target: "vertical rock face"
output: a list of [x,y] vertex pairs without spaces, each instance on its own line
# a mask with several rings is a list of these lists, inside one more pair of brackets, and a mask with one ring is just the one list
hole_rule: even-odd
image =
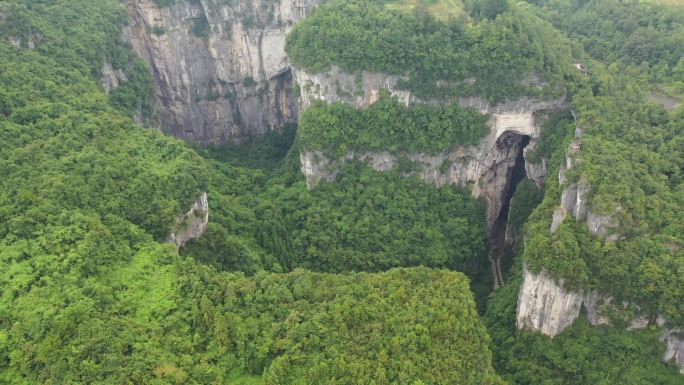
[[509,182],[509,173],[513,167],[520,149],[523,135],[505,131],[498,137],[493,133],[484,138],[478,146],[460,147],[440,154],[410,153],[396,155],[388,152],[349,151],[345,156],[337,159],[330,159],[323,152],[303,150],[300,154],[300,170],[306,178],[308,188],[313,188],[322,181],[334,181],[343,163],[350,160],[361,161],[379,172],[390,171],[399,165],[399,156],[404,156],[417,166],[417,171],[412,173],[418,176],[426,182],[439,186],[450,184],[466,186],[472,183],[472,192],[475,197],[484,199],[487,203],[487,222],[492,225],[500,212]]
[[[544,271],[534,274],[524,267],[523,274],[523,283],[519,293],[517,308],[517,328],[534,330],[551,337],[558,335],[571,325],[579,317],[581,308],[585,308],[588,322],[593,326],[610,325],[611,321],[605,312],[620,309],[613,302],[613,298],[593,291],[586,293],[581,290],[574,291],[565,289],[563,279],[557,282],[551,275]],[[661,358],[664,363],[672,362],[680,368],[680,373],[684,375],[684,331],[677,329],[667,329],[667,320],[660,316],[637,314],[631,321],[628,330],[642,329],[652,325],[656,325],[665,331],[660,340],[667,345],[665,355]],[[627,308],[631,304],[624,302],[621,308]]]
[[528,161],[530,152],[535,150],[539,142],[539,140],[535,138],[535,140],[531,140],[528,146],[525,147],[523,155],[526,161],[525,164],[525,169],[527,178],[534,183],[537,188],[542,189],[544,188],[546,180],[547,166],[547,159],[543,158],[540,159],[540,162],[535,163]]
[[680,368],[680,373],[684,375],[684,331],[680,330],[670,330],[660,339],[667,344],[666,352],[663,358],[663,362],[666,363],[672,361]]
[[318,100],[326,101],[330,103],[341,102],[359,108],[365,108],[379,99],[381,90],[387,90],[407,106],[415,100],[409,91],[401,90],[397,86],[400,77],[379,73],[373,73],[365,71],[358,74],[352,74],[346,73],[333,66],[328,72],[313,74],[297,69],[294,70],[295,79],[301,90],[301,105],[304,110]]
[[[415,174],[427,182],[439,186],[450,184],[462,186],[471,185],[474,197],[482,197],[487,203],[487,221],[491,227],[500,212],[508,188],[510,174],[523,144],[523,137],[527,137],[533,141],[540,137],[540,129],[535,119],[539,115],[567,108],[569,101],[564,97],[548,101],[543,101],[524,98],[514,101],[508,101],[494,105],[480,98],[470,97],[452,100],[464,107],[471,107],[489,116],[490,133],[475,146],[459,147],[439,154],[413,153],[391,154],[387,152],[368,152],[350,151],[340,159],[330,159],[322,152],[303,149],[300,155],[302,173],[306,177],[308,187],[312,188],[322,181],[334,180],[342,164],[349,160],[362,161],[378,171],[387,171],[397,167],[400,155],[410,160],[418,167]],[[386,90],[407,105],[424,101],[418,100],[409,92],[397,88],[399,77],[365,72],[358,75],[350,75],[333,68],[330,72],[322,74],[311,74],[295,69],[296,80],[301,90],[301,103],[304,110],[315,101],[342,102],[361,109],[377,101],[381,90]],[[546,173],[545,165],[526,162],[525,168],[532,172],[535,183],[543,183]],[[448,101],[432,99],[431,103],[444,103]]]
[[522,329],[529,329],[536,330],[548,336],[555,336],[572,324],[579,315],[583,300],[583,295],[566,289],[561,281],[557,284],[549,274],[543,271],[538,274],[534,274],[524,268],[523,284],[520,290],[517,308],[517,328]]
[[286,31],[318,4],[320,0],[237,0],[221,5],[206,1],[179,1],[167,7],[160,7],[152,0],[126,0],[130,23],[123,33],[136,52],[148,62],[153,72],[159,105],[160,125],[174,135],[189,140],[205,143],[237,142],[275,130],[297,119],[297,101],[293,92],[292,73],[284,50]]
[[175,227],[169,237],[168,242],[174,244],[178,247],[182,247],[188,242],[193,239],[199,238],[203,234],[207,227],[209,218],[209,209],[207,192],[200,196],[187,213],[178,216]]
[[117,88],[124,82],[127,80],[124,71],[120,69],[114,69],[111,63],[104,61],[101,72],[101,77],[100,81],[102,86],[107,94],[108,94],[113,90]]
[[538,331],[545,335],[553,337],[561,333],[579,317],[581,308],[584,306],[589,323],[594,326],[610,324],[610,320],[605,314],[605,310],[609,308],[615,308],[612,297],[602,295],[595,291],[585,292],[581,290],[570,290],[566,288],[562,279],[557,281],[547,272],[542,270],[539,274],[532,273],[525,267],[523,271],[523,284],[519,293],[517,309],[517,328],[522,329],[528,329]]

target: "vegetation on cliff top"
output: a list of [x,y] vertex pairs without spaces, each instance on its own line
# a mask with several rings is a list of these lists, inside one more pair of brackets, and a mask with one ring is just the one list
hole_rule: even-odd
[[[572,32],[593,39],[594,43],[584,42],[592,55],[611,64],[605,67],[595,62],[590,63],[589,75],[573,84],[573,107],[579,120],[575,123],[561,123],[560,131],[572,132],[577,125],[583,132],[580,151],[566,183],[561,186],[556,178],[548,179],[544,201],[531,218],[524,261],[535,271],[546,269],[575,287],[594,289],[612,295],[618,303],[625,300],[632,305],[614,320],[620,324],[635,313],[637,304],[646,315],[663,315],[676,326],[684,324],[684,242],[681,236],[684,225],[681,209],[684,205],[684,128],[681,110],[668,113],[662,106],[647,102],[647,96],[654,85],[676,84],[682,80],[678,73],[681,60],[671,57],[671,53],[681,52],[684,34],[682,13],[645,5],[626,6],[615,2],[588,2],[569,17],[581,24],[592,25],[591,20],[598,23],[597,15],[605,15],[615,28],[602,23],[594,33]],[[584,197],[590,213],[610,216],[616,226],[608,231],[618,241],[605,241],[589,233],[585,221],[575,221],[570,214],[554,235],[549,232],[554,210],[558,207],[563,189],[581,180],[590,186],[590,193]],[[632,55],[631,50],[640,51],[648,47],[636,47],[637,35],[651,33],[664,37],[656,43],[662,53],[647,57]],[[550,175],[557,174],[571,137],[565,135],[564,144],[551,151]],[[609,43],[605,36],[621,36],[631,29],[631,35]],[[652,9],[637,15],[634,10]],[[598,52],[597,45],[607,48]],[[644,79],[646,73],[654,75]]]
[[350,150],[389,151],[393,153],[402,152],[425,152],[435,154],[446,150],[453,146],[474,146],[491,130],[486,122],[490,119],[473,108],[462,108],[457,103],[442,106],[417,105],[410,107],[405,106],[386,92],[382,92],[378,101],[365,109],[357,109],[342,103],[328,104],[324,102],[317,102],[306,110],[301,117],[298,136],[301,147],[307,150],[318,150],[336,158],[343,156]]
[[533,2],[543,5],[546,16],[552,23],[582,45],[589,55],[626,73],[647,91],[654,91],[673,97],[681,102],[684,98],[684,8],[667,7],[659,6],[642,1],[595,0],[583,2],[537,0]]
[[[337,184],[329,183],[310,193],[299,176],[291,172],[295,158],[288,157],[275,177],[263,169],[237,167],[221,149],[200,151],[222,158],[206,160],[182,142],[134,125],[130,114],[151,109],[149,72],[118,39],[126,14],[115,0],[0,1],[0,328],[0,382],[9,384],[52,383],[180,384],[232,383],[299,384],[309,383],[442,384],[496,384],[487,335],[476,315],[467,280],[463,274],[420,267],[377,273],[322,274],[295,270],[299,266],[322,271],[381,270],[396,266],[424,265],[462,269],[475,276],[485,240],[482,206],[454,187],[435,188],[393,173],[380,175],[357,165],[346,165]],[[573,103],[585,131],[579,162],[568,177],[571,182],[583,176],[592,186],[590,209],[612,214],[620,206],[620,242],[605,242],[589,235],[584,224],[567,218],[556,235],[549,235],[549,221],[563,188],[550,177],[544,200],[531,217],[525,260],[532,269],[547,268],[557,276],[641,305],[644,312],[664,314],[674,323],[684,323],[682,219],[683,116],[647,103],[643,93],[651,85],[677,84],[680,62],[667,57],[679,47],[667,45],[658,61],[647,55],[632,64],[631,37],[605,52],[591,52],[595,57],[620,62],[606,69],[587,60],[590,76],[573,82]],[[676,369],[658,363],[663,350],[655,331],[626,332],[616,328],[589,328],[581,321],[555,340],[515,330],[514,317],[519,276],[490,300],[487,319],[494,342],[496,367],[514,384],[575,383],[680,384]],[[492,53],[466,62],[488,64],[487,71],[508,71],[481,59],[506,57],[497,30],[527,48],[518,20],[533,20],[530,45],[550,27],[519,5],[498,12],[496,0],[490,8],[476,12],[469,1],[465,9],[483,21],[459,31],[449,20],[440,22],[403,12],[401,17],[435,38],[464,38],[468,44],[492,43]],[[478,115],[458,108],[408,110],[385,97],[378,112],[404,117],[412,124],[389,124],[396,130],[437,127],[433,136],[409,136],[396,142],[424,150],[478,139],[482,129]],[[176,218],[203,190],[209,190],[212,223],[207,234],[182,252],[162,243]],[[557,172],[575,124],[562,117],[549,123],[538,157],[548,157],[550,176]],[[512,54],[511,96],[521,70],[541,64],[553,74],[554,50],[566,47],[551,46]],[[104,61],[126,72],[129,82],[106,97],[97,83]],[[355,120],[363,112],[321,105],[316,114]],[[668,44],[678,44],[681,30],[647,23]],[[536,200],[532,188],[519,188],[530,195],[510,210],[524,216]],[[497,98],[489,83],[476,83],[470,91]],[[378,146],[381,131],[370,130],[361,145]],[[440,126],[445,111],[469,124]],[[407,68],[418,84],[427,65],[418,60],[419,66]],[[397,13],[369,5],[372,17]],[[354,143],[348,131],[338,144]],[[281,152],[289,144],[275,142]]]
[[[570,49],[567,43],[553,27],[537,17],[523,3],[512,6],[492,20],[486,17],[472,25],[460,18],[441,21],[435,18],[428,12],[407,12],[384,6],[383,2],[371,0],[331,1],[320,6],[308,17],[296,25],[288,37],[286,50],[294,65],[310,72],[322,72],[335,65],[348,72],[366,71],[387,73],[400,76],[403,80],[400,85],[425,98],[437,96],[470,95],[481,96],[493,101],[529,95],[557,95],[563,93],[563,78],[571,69]],[[528,82],[529,77],[541,75],[543,84],[539,82]]]
[[[137,126],[130,117],[134,111],[119,103],[116,91],[107,96],[97,83],[103,63],[122,59],[120,68],[128,68],[130,55],[118,41],[124,12],[117,0],[0,2],[0,252],[0,382],[4,384],[58,383],[139,384],[196,384],[242,382],[274,384],[323,383],[353,384],[370,379],[376,383],[445,384],[457,379],[464,384],[500,384],[493,372],[486,332],[478,318],[467,278],[460,273],[417,268],[370,274],[327,275],[298,271],[287,274],[266,274],[264,266],[248,271],[256,276],[216,271],[242,268],[214,257],[212,261],[182,257],[173,246],[162,244],[175,220],[203,190],[209,189],[212,220],[232,230],[226,246],[215,249],[230,260],[252,246],[263,254],[279,250],[281,212],[293,209],[286,217],[301,228],[291,255],[302,259],[282,262],[283,271],[300,264],[323,270],[382,269],[392,266],[428,264],[442,266],[461,263],[457,258],[473,259],[485,245],[481,208],[476,201],[452,189],[434,189],[387,175],[381,187],[367,171],[350,172],[348,191],[329,185],[327,195],[308,194],[300,180],[282,182],[265,193],[258,181],[265,173],[229,166],[217,171],[183,142]],[[393,236],[366,239],[371,247],[350,257],[349,240],[338,235],[361,238],[361,219],[338,209],[352,200],[372,213],[384,214],[398,226],[412,225],[403,236],[423,237],[422,229],[436,241],[417,243],[411,253],[390,255],[403,247],[394,243],[382,250],[373,249]],[[395,194],[394,210],[384,211],[383,194]],[[413,207],[411,187],[420,187],[421,207]],[[337,210],[326,226],[318,226],[315,217],[324,217]],[[443,202],[439,213],[427,204],[438,199]],[[274,223],[258,216],[272,209]],[[21,40],[20,49],[7,42],[10,37]],[[458,231],[464,236],[459,242],[449,232]],[[465,248],[454,253],[455,242],[463,243]],[[23,15],[22,24],[6,15]],[[319,253],[310,252],[308,244],[321,248]],[[130,95],[144,97],[143,87]],[[146,79],[130,78],[139,87]],[[452,204],[463,212],[448,211]],[[318,257],[332,255],[325,263]]]
[[[568,174],[569,181],[561,187],[556,178],[549,178],[544,201],[532,216],[524,261],[535,271],[545,269],[574,286],[611,294],[620,304],[623,300],[639,306],[647,314],[660,314],[676,324],[684,323],[684,260],[682,253],[684,246],[681,235],[684,225],[681,212],[684,202],[682,148],[683,129],[681,113],[667,114],[663,108],[647,102],[644,93],[629,80],[616,73],[608,74],[596,66],[586,85],[589,89],[579,89],[574,93],[573,104],[580,119],[577,123],[584,131],[576,164]],[[588,184],[592,190],[583,199],[588,202],[587,208],[590,213],[610,216],[617,226],[607,230],[619,240],[606,241],[590,234],[585,220],[575,221],[570,213],[556,233],[550,234],[551,219],[566,186],[580,180]],[[563,148],[550,169],[552,173],[557,173],[564,156]]]
[[462,274],[428,269],[396,269],[380,274],[359,273],[339,275],[317,274],[300,271],[278,275],[260,274],[252,278],[229,275],[216,276],[209,268],[196,266],[194,272],[183,275],[179,294],[190,300],[183,311],[191,315],[197,336],[194,342],[206,347],[205,358],[217,361],[218,367],[225,367],[240,362],[249,373],[263,376],[263,384],[316,384],[333,382],[339,384],[373,383],[378,384],[449,384],[455,381],[461,384],[502,384],[493,371],[486,332],[478,318],[466,279]]

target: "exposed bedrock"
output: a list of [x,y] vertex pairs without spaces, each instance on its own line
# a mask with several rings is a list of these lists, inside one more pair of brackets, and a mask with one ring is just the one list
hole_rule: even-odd
[[548,336],[555,336],[571,325],[579,315],[584,295],[566,289],[563,281],[557,282],[547,273],[543,271],[535,275],[525,268],[523,278],[523,284],[520,290],[517,308],[517,328],[536,330]]
[[670,330],[660,339],[667,344],[666,352],[663,358],[663,362],[666,363],[673,361],[680,369],[680,373],[684,375],[684,331],[680,330]]
[[[472,187],[474,197],[482,197],[487,203],[487,222],[492,227],[500,212],[510,187],[511,174],[518,158],[526,145],[535,146],[540,137],[539,117],[568,107],[568,100],[564,97],[550,101],[543,101],[524,98],[516,101],[508,101],[494,105],[480,98],[459,98],[455,101],[465,107],[473,107],[490,116],[489,123],[491,130],[476,146],[460,146],[438,154],[430,154],[418,152],[392,154],[388,152],[350,151],[341,158],[331,159],[322,152],[303,149],[300,154],[301,170],[307,180],[308,187],[312,188],[322,181],[331,181],[335,179],[340,167],[345,161],[354,160],[366,163],[377,171],[387,171],[397,167],[399,158],[404,156],[415,163],[418,171],[414,173],[427,182],[439,186],[447,184]],[[311,75],[300,71],[295,71],[302,95],[302,107],[306,109],[314,100],[323,100],[331,102],[341,101],[360,108],[367,107],[378,99],[380,90],[385,89],[408,104],[419,102],[409,92],[396,89],[396,77],[379,74],[366,74],[355,76],[334,71],[328,74]],[[546,174],[545,161],[534,163],[528,161],[523,157],[525,170],[530,170],[529,175],[537,185],[543,185]],[[356,97],[346,91],[345,84],[352,88],[354,82],[360,87]],[[337,86],[343,87],[343,91],[338,91]]]
[[[587,319],[592,326],[611,325],[611,318],[607,315],[630,307],[630,303],[615,304],[611,296],[592,291],[586,292],[580,289],[571,290],[566,287],[563,279],[555,280],[548,272],[542,271],[536,274],[530,271],[525,267],[523,271],[523,283],[519,293],[517,308],[517,328],[522,329],[534,330],[551,337],[558,335],[571,325],[580,316],[581,308],[585,309]],[[680,373],[684,374],[684,332],[679,329],[670,329],[667,320],[657,315],[639,313],[639,307],[636,305],[637,314],[629,323],[628,330],[642,329],[654,325],[662,328],[663,334],[660,340],[666,344],[666,351],[661,360],[665,363],[672,362],[680,368]]]
[[178,216],[174,228],[169,237],[167,242],[174,244],[178,247],[182,247],[191,240],[201,237],[207,228],[209,220],[209,212],[208,195],[204,191],[193,204],[187,212]]
[[[613,297],[607,294],[584,290],[580,288],[568,289],[563,279],[554,279],[551,274],[544,270],[534,274],[525,267],[523,271],[523,283],[519,292],[517,308],[517,328],[535,330],[551,337],[558,335],[571,325],[580,315],[581,308],[585,309],[587,319],[592,326],[611,325],[610,315],[631,308],[636,309],[636,315],[629,321],[628,330],[640,329],[655,325],[663,329],[661,340],[667,345],[666,352],[662,359],[666,363],[672,361],[680,368],[680,373],[684,374],[684,333],[679,329],[671,329],[667,321],[662,316],[642,313],[638,306],[625,302],[618,304],[614,303]],[[573,168],[580,161],[578,157],[581,147],[582,128],[578,126],[575,132],[575,136],[566,153],[565,163],[561,165],[558,176],[562,189],[560,201],[553,214],[550,232],[555,233],[569,214],[576,220],[584,221],[591,235],[609,242],[620,241],[621,235],[617,232],[622,209],[618,205],[612,212],[599,214],[590,204],[591,185],[581,176],[577,182],[569,181],[566,176],[567,171]]]
[[124,37],[139,55],[149,63],[155,80],[159,111],[160,126],[175,136],[204,143],[239,142],[253,136],[258,136],[297,120],[297,99],[293,92],[292,73],[285,52],[285,35],[292,25],[318,4],[320,0],[283,0],[276,2],[265,0],[238,0],[219,6],[207,1],[179,1],[167,7],[159,7],[153,0],[126,0],[130,22],[124,33]]
[[[547,272],[543,270],[538,273],[533,273],[524,266],[523,273],[523,283],[519,293],[517,308],[517,325],[519,329],[526,329],[535,330],[552,337],[558,335],[573,323],[580,316],[580,310],[584,307],[589,322],[593,325],[607,325],[611,322],[607,315],[615,306],[612,297],[601,294],[595,291],[572,290],[567,287],[563,279],[556,280]],[[647,318],[646,324],[639,327],[646,327],[649,322]]]

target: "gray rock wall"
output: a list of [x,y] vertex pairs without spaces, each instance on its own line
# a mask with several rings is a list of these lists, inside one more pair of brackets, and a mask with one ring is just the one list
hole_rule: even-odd
[[524,267],[523,284],[519,293],[517,308],[517,328],[522,329],[528,329],[535,330],[552,337],[560,333],[574,322],[579,315],[584,298],[582,293],[575,292],[566,289],[562,280],[558,283],[547,273],[543,271],[538,274],[531,273],[528,269]]
[[[508,186],[509,176],[520,150],[522,136],[527,135],[533,140],[540,138],[540,128],[536,121],[537,115],[568,108],[568,100],[564,97],[548,101],[525,98],[513,101],[507,101],[493,105],[484,99],[472,97],[449,100],[419,100],[408,91],[397,89],[398,76],[364,72],[358,75],[351,75],[332,68],[330,72],[319,74],[311,74],[295,69],[295,78],[301,91],[301,105],[303,110],[315,101],[342,102],[363,109],[378,100],[381,90],[386,90],[407,105],[415,103],[438,103],[455,102],[464,107],[471,107],[489,116],[490,133],[482,139],[477,146],[459,147],[439,154],[409,153],[391,154],[387,152],[350,151],[340,159],[330,159],[322,152],[303,149],[300,155],[301,171],[306,178],[308,187],[312,188],[322,181],[331,181],[335,179],[342,164],[349,160],[362,161],[378,171],[386,171],[397,168],[399,157],[405,157],[414,162],[418,170],[413,173],[427,182],[440,186],[447,184],[472,187],[474,197],[482,197],[487,203],[487,221],[491,227],[500,212]],[[526,163],[526,169],[530,170],[536,183],[540,183],[546,176],[545,164]]]
[[684,375],[684,331],[680,330],[672,330],[665,333],[661,339],[661,341],[665,342],[667,346],[665,355],[663,357],[663,362],[667,363],[671,361],[680,368],[680,373]]
[[278,130],[286,124],[296,122],[298,113],[297,98],[293,89],[292,73],[284,50],[286,32],[318,4],[320,0],[236,0],[221,6],[214,6],[212,1],[180,1],[168,7],[160,8],[151,0],[126,0],[130,22],[124,33],[124,38],[129,41],[135,51],[149,63],[154,77],[159,108],[159,124],[161,128],[178,137],[207,144],[243,141],[248,138],[262,135],[272,130]]
[[204,191],[191,207],[188,212],[182,214],[177,217],[175,226],[167,242],[174,244],[178,247],[182,247],[191,240],[201,237],[207,228],[209,219],[209,212],[208,195]]

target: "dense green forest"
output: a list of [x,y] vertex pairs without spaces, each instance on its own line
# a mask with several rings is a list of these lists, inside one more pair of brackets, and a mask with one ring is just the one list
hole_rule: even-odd
[[[681,102],[680,86],[684,78],[680,72],[684,13],[681,9],[660,7],[645,3],[609,1],[568,2],[541,1],[543,8],[537,12],[581,43],[590,57],[583,58],[588,67],[588,76],[572,83],[573,106],[579,118],[578,122],[558,120],[549,127],[555,138],[545,150],[550,156],[549,175],[556,175],[576,127],[582,129],[581,149],[566,183],[562,187],[555,177],[548,180],[543,201],[530,217],[526,232],[526,246],[513,275],[519,276],[523,260],[533,271],[544,269],[569,282],[572,287],[588,288],[611,294],[619,301],[628,301],[632,305],[609,314],[615,327],[590,327],[582,317],[568,330],[552,341],[534,333],[514,331],[515,307],[519,278],[514,279],[488,302],[487,323],[495,345],[495,367],[510,383],[523,384],[550,383],[568,384],[587,383],[660,384],[678,383],[682,380],[674,368],[663,369],[657,358],[663,352],[656,342],[660,332],[656,329],[628,332],[623,330],[637,312],[663,315],[674,325],[682,325],[684,262],[681,233],[684,228],[681,213],[684,202],[683,170],[684,129],[681,109],[668,112],[672,103],[652,104],[652,95],[664,95]],[[589,211],[602,215],[612,214],[620,226],[612,231],[619,236],[618,242],[604,242],[589,234],[585,223],[567,218],[553,236],[549,232],[552,214],[559,201],[564,187],[581,179],[591,186]]]
[[[588,69],[584,76],[563,76],[578,122],[562,118],[551,123],[536,156],[549,158],[549,175],[556,175],[577,126],[583,131],[580,156],[563,187],[556,178],[549,178],[544,200],[533,213],[525,234],[527,248],[517,250],[532,271],[546,270],[569,282],[570,287],[599,290],[631,305],[611,315],[617,328],[625,327],[636,312],[664,316],[674,325],[681,325],[684,299],[681,231],[684,227],[680,213],[684,202],[682,179],[682,110],[669,112],[681,97],[682,23],[682,10],[645,4],[607,1],[571,2],[535,2],[539,9],[518,5],[501,8],[494,24],[502,26],[507,15],[517,13],[546,20],[568,34],[569,39],[547,34],[555,45],[563,45],[572,55]],[[593,383],[601,379],[623,383],[669,383],[677,378],[674,371],[655,375],[660,348],[656,348],[656,335],[649,332],[596,331],[580,325],[568,333],[584,340],[584,351],[572,353],[568,344],[547,342],[543,336],[526,355],[515,349],[529,349],[530,340],[512,331],[513,315],[507,319],[488,313],[494,335],[498,327],[510,331],[495,340],[496,365],[513,383],[538,383],[545,377],[568,383]],[[332,3],[328,9],[323,7],[295,28],[288,45],[295,64],[311,71],[323,71],[333,64],[347,71],[378,71],[418,78],[422,61],[411,56],[413,37],[428,32],[400,19],[414,17],[432,27],[441,23],[414,9],[414,16],[389,16],[393,11],[373,2]],[[403,146],[386,130],[387,141],[359,138],[376,133],[373,117],[364,116],[355,121],[348,107],[320,104],[303,117],[301,131],[303,146],[339,154],[348,147],[395,151],[399,149],[416,150],[416,143],[428,130],[423,129]],[[568,218],[554,235],[549,232],[553,211],[557,207],[563,188],[580,179],[591,186],[589,212],[599,215],[613,215],[619,226],[616,230],[619,242],[605,242],[589,234],[585,223]],[[612,361],[603,361],[604,371],[586,368],[600,355],[614,356],[632,345],[649,345],[654,350],[625,357],[625,366],[636,366],[629,376],[605,373]],[[558,373],[559,365],[540,360],[553,350],[559,355],[580,354],[582,374]],[[471,4],[465,4],[475,22],[474,27],[458,19],[440,25],[461,25],[460,34],[475,30],[493,17],[476,13]],[[468,50],[454,44],[455,36],[423,58],[431,64],[440,63],[440,54],[451,45],[462,55]],[[462,79],[477,72],[467,69],[458,75],[433,69],[425,72],[440,80]],[[534,362],[549,372],[538,376],[520,370],[510,358],[515,356],[523,367]],[[477,68],[494,80],[497,68],[479,64]],[[348,40],[363,42],[352,50],[339,48]],[[318,54],[298,57],[299,44]],[[516,96],[501,85],[498,96]],[[398,41],[373,38],[386,32]],[[514,44],[506,45],[513,54],[524,52]],[[449,140],[430,140],[431,145],[449,145]],[[511,293],[506,306],[514,310],[515,299]],[[505,289],[517,293],[518,279]],[[307,133],[307,126],[318,128],[313,136]],[[348,127],[364,127],[361,134]],[[445,147],[419,148],[432,151]],[[532,205],[540,199],[526,199]],[[464,58],[459,64],[470,63]]]
[[[531,183],[524,181],[519,184],[511,203],[511,224],[517,233],[516,238],[526,238],[525,245],[517,244],[514,252],[517,256],[507,284],[489,298],[484,318],[493,343],[495,369],[511,384],[643,384],[676,384],[682,381],[677,368],[664,366],[660,361],[664,348],[659,339],[663,332],[657,328],[631,331],[624,330],[635,313],[635,306],[610,315],[615,327],[591,326],[582,315],[567,331],[552,339],[535,332],[517,330],[515,326],[518,291],[522,283],[522,259],[531,268],[543,268],[579,286],[578,273],[583,274],[583,285],[616,295],[625,300],[637,300],[646,311],[667,314],[675,322],[680,322],[677,316],[681,302],[681,285],[675,282],[682,276],[681,263],[682,258],[670,250],[657,258],[645,247],[660,247],[657,242],[664,239],[647,232],[644,227],[631,234],[644,231],[646,236],[603,245],[588,233],[584,222],[575,223],[569,217],[554,236],[549,236],[550,218],[560,199],[560,189],[557,178],[550,178],[547,183],[543,200],[540,204],[540,194]],[[557,174],[559,165],[565,162],[565,150],[574,134],[576,123],[567,117],[560,115],[549,121],[544,127],[544,145],[537,149],[540,156],[550,155],[550,175]],[[612,249],[613,255],[630,255],[633,265],[622,265],[623,261],[609,260],[604,251]],[[665,220],[676,222],[677,217],[665,207],[659,214]],[[645,244],[641,255],[630,250],[640,243]],[[607,149],[603,147],[593,149],[596,157]],[[633,177],[624,183],[644,183]],[[650,265],[636,270],[631,270],[635,264]],[[615,164],[616,159],[612,157],[602,165]],[[609,115],[605,118],[621,122],[616,116]],[[613,178],[627,178],[624,174]],[[677,203],[670,203],[671,211]],[[677,236],[670,236],[665,239],[672,240]],[[604,138],[601,143],[611,143]]]
[[654,86],[657,93],[674,96],[680,99],[684,96],[684,15],[680,8],[656,6],[651,2],[623,1],[555,1],[538,0],[530,2],[542,5],[545,17],[583,46],[587,53],[606,64],[627,73],[643,87],[649,90]]
[[683,129],[681,113],[667,114],[663,107],[650,104],[645,100],[644,92],[616,73],[610,77],[612,84],[605,84],[597,77],[609,75],[596,66],[596,82],[602,86],[602,92],[590,95],[577,92],[573,102],[582,117],[579,124],[586,128],[582,143],[581,162],[570,172],[570,182],[582,179],[592,187],[589,211],[604,215],[614,215],[620,226],[613,230],[621,238],[619,242],[598,242],[588,232],[584,222],[565,221],[553,236],[546,231],[550,226],[552,213],[559,201],[562,188],[556,180],[549,180],[544,203],[533,215],[525,256],[528,266],[535,270],[545,268],[577,285],[611,293],[620,299],[635,301],[650,314],[662,314],[677,324],[683,322],[684,291],[682,287],[684,272],[684,260],[681,253],[682,241],[680,234],[683,227],[681,208],[684,201],[682,178],[682,137]]
[[491,354],[488,349],[488,336],[475,310],[467,279],[462,274],[429,269],[397,269],[379,274],[366,273],[338,275],[316,274],[299,271],[284,275],[260,274],[251,279],[232,276],[216,276],[212,269],[198,267],[195,272],[183,276],[180,294],[191,300],[192,308],[185,311],[194,315],[193,324],[197,336],[194,342],[203,342],[205,359],[216,359],[218,368],[242,364],[251,374],[262,375],[264,384],[301,384],[322,383],[355,384],[359,383],[392,384],[446,384],[454,381],[464,384],[500,384],[490,364]]
[[[493,101],[527,95],[547,97],[569,92],[577,122],[567,112],[552,117],[542,128],[542,141],[529,158],[547,162],[549,179],[542,190],[525,178],[517,187],[510,206],[511,225],[520,241],[512,250],[504,287],[489,295],[487,251],[489,237],[482,202],[455,186],[435,187],[396,171],[380,173],[357,163],[344,164],[335,182],[326,182],[310,192],[298,169],[300,147],[341,155],[349,149],[440,152],[452,145],[475,145],[487,132],[486,117],[455,104],[404,106],[385,94],[370,108],[361,111],[341,104],[316,104],[304,113],[299,124],[251,143],[203,148],[136,125],[133,114],[151,122],[156,114],[152,72],[120,39],[127,12],[117,0],[0,0],[0,384],[408,384],[681,384],[682,377],[674,366],[660,363],[664,348],[657,327],[632,332],[623,329],[638,305],[643,313],[664,315],[673,325],[684,325],[684,219],[684,111],[650,102],[656,96],[682,101],[684,34],[681,9],[629,1],[538,0],[534,1],[332,0],[294,27],[286,47],[295,65],[315,72],[335,65],[349,72],[378,71],[403,76],[402,86],[424,97],[479,95]],[[555,339],[515,328],[515,312],[523,262],[535,272],[544,269],[578,287],[596,289],[633,305],[613,315],[613,326],[591,327],[583,317]],[[588,234],[585,223],[568,217],[553,236],[547,231],[564,187],[581,179],[591,184],[590,211],[617,215],[619,242],[608,242]],[[206,234],[179,250],[166,242],[176,220],[204,190],[209,194],[210,220]],[[556,177],[577,125],[583,130],[581,151],[563,186]],[[107,95],[99,83],[104,63],[124,72],[127,81]],[[524,86],[532,73],[547,86]],[[571,65],[576,61],[587,66],[584,76]],[[160,6],[170,6],[176,0],[154,0]]]
[[[147,109],[151,82],[147,68],[131,56],[118,38],[126,14],[116,1],[0,2],[1,22],[0,125],[0,266],[0,382],[14,384],[47,383],[269,383],[353,383],[371,378],[374,383],[446,383],[454,379],[471,384],[499,383],[492,371],[488,337],[477,315],[468,280],[463,274],[420,268],[373,274],[322,275],[300,271],[279,275],[300,266],[321,271],[383,271],[394,266],[430,265],[479,272],[486,236],[481,204],[451,187],[439,189],[387,174],[380,176],[356,166],[345,172],[348,186],[330,185],[310,194],[288,160],[274,175],[264,169],[277,163],[292,142],[277,136],[265,146],[272,155],[271,162],[237,150],[226,160],[219,150],[199,150],[206,159],[182,142],[136,125],[128,115]],[[159,243],[167,238],[176,216],[208,188],[213,218],[207,235],[178,254],[174,247]],[[107,97],[96,81],[105,60],[131,73],[145,69]],[[19,37],[19,48],[7,42],[8,37]]]
[[[333,64],[348,72],[362,71],[381,72],[402,76],[404,80],[401,85],[423,97],[455,95],[478,95],[493,101],[525,95],[557,95],[563,92],[562,83],[564,76],[570,73],[570,48],[564,45],[557,31],[545,21],[535,16],[524,3],[502,8],[500,14],[496,11],[482,11],[483,18],[474,25],[462,18],[443,20],[435,18],[430,12],[405,12],[384,6],[383,2],[371,0],[335,0],[318,8],[308,17],[296,25],[288,37],[286,49],[294,65],[312,72],[326,71]],[[543,77],[542,82],[528,82],[535,74]],[[496,22],[489,20],[496,17]]]
[[[381,271],[398,266],[416,266],[447,267],[474,274],[478,273],[482,265],[481,257],[485,251],[487,235],[482,202],[476,201],[463,192],[451,187],[436,188],[422,183],[416,178],[405,179],[397,173],[378,173],[365,166],[348,164],[341,172],[337,183],[327,183],[312,192],[308,191],[303,180],[288,186],[279,179],[266,181],[261,172],[223,166],[223,173],[211,182],[210,198],[217,206],[207,234],[189,245],[183,252],[220,269],[253,273],[260,270],[287,271],[299,267],[317,271],[334,272],[357,271]],[[229,181],[243,178],[237,185]]]
[[400,152],[420,151],[432,153],[442,152],[455,145],[471,146],[477,144],[490,130],[487,124],[489,118],[472,108],[464,109],[455,104],[444,106],[436,106],[422,105],[407,107],[384,91],[375,103],[361,111],[341,103],[330,104],[319,102],[308,108],[301,118],[298,132],[300,145],[309,150],[321,150],[334,157],[342,157],[349,149]]

